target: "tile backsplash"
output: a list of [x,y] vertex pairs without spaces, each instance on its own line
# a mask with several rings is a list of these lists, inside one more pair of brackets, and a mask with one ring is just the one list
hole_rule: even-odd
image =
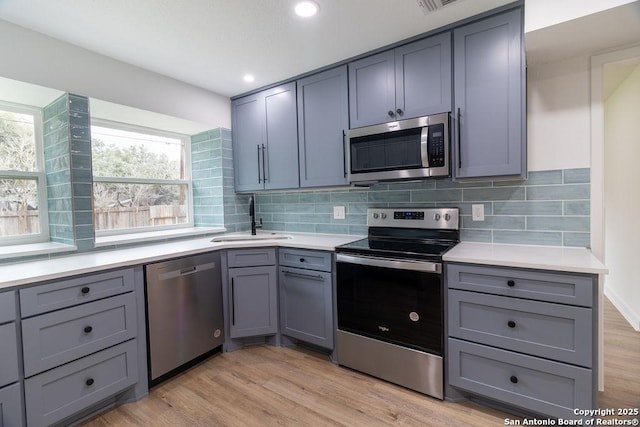
[[[326,233],[335,234],[366,234],[366,208],[374,207],[459,207],[461,215],[461,240],[466,241],[586,247],[590,246],[590,168],[532,171],[527,180],[454,182],[448,179],[413,182],[380,184],[367,188],[338,188],[330,190],[288,191],[256,194],[257,216],[263,220],[265,230]],[[472,204],[484,204],[485,221],[472,221],[471,210]],[[333,206],[345,206],[346,219],[333,219]]]

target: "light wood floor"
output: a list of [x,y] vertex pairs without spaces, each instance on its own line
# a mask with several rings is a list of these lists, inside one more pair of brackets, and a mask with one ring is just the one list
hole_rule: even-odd
[[[334,365],[324,356],[303,350],[265,346],[256,346],[215,356],[186,372],[152,389],[149,396],[137,402],[120,406],[87,422],[85,426],[255,426],[288,425],[327,426],[336,425],[351,426],[404,425],[429,426],[504,426],[506,418],[516,418],[511,415],[471,403],[452,403],[440,401],[383,381]],[[600,408],[640,407],[640,333],[634,331],[607,300],[604,308],[605,334],[605,391],[599,395]]]

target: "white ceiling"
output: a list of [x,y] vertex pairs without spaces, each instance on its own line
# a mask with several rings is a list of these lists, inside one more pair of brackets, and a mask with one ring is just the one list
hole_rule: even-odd
[[[428,15],[423,14],[416,0],[316,0],[321,10],[315,18],[299,19],[292,10],[296,0],[102,0],[0,0],[0,19],[4,20],[121,61],[227,96],[231,96],[298,75],[443,26],[514,1],[510,0],[459,0]],[[253,73],[257,79],[250,85],[241,79],[245,73]]]

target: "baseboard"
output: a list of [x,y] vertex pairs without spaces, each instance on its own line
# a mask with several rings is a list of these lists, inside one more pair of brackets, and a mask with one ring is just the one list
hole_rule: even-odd
[[605,282],[604,290],[604,294],[618,310],[627,321],[633,328],[636,331],[640,331],[640,313],[635,313],[633,309],[627,305],[623,299],[609,286]]

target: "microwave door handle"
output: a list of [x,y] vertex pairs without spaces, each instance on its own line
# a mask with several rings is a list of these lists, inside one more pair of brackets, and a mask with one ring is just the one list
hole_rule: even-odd
[[428,126],[422,127],[420,145],[421,155],[422,167],[427,168],[429,167],[428,144]]

